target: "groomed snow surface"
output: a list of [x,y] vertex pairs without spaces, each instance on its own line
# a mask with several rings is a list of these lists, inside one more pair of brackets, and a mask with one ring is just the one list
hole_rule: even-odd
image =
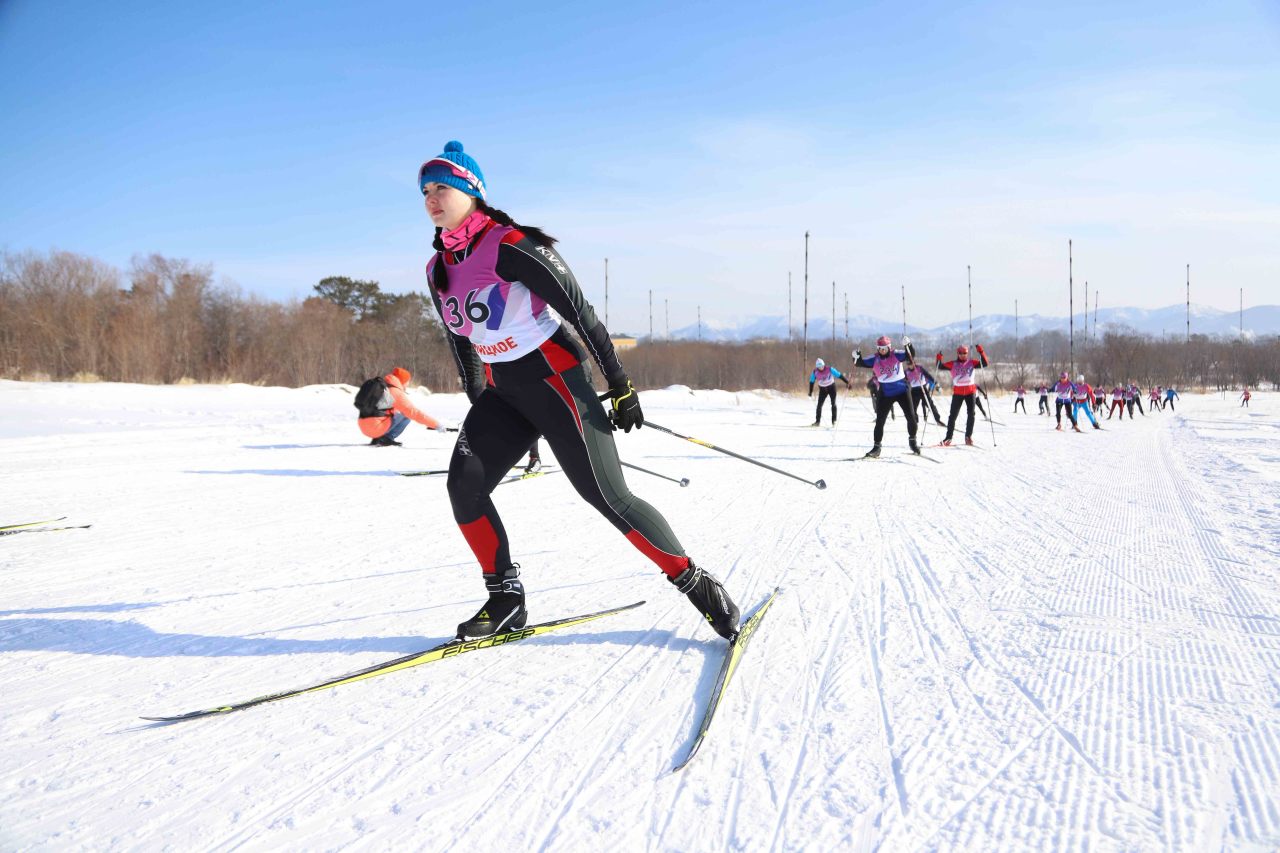
[[[0,536],[0,849],[816,850],[1276,849],[1280,831],[1280,395],[1183,396],[1173,411],[1105,423],[1106,432],[1055,433],[1045,417],[1012,415],[1010,399],[993,400],[1003,426],[977,425],[978,449],[929,449],[942,464],[907,458],[902,421],[890,422],[884,460],[844,463],[870,446],[867,402],[843,396],[839,429],[811,429],[812,402],[803,398],[669,389],[642,394],[649,419],[830,485],[825,492],[650,429],[617,438],[625,460],[692,483],[686,488],[629,470],[630,486],[664,512],[692,556],[720,576],[746,612],[782,586],[696,759],[678,774],[670,771],[690,742],[724,648],[683,597],[557,474],[503,486],[495,493],[529,592],[533,622],[647,600],[646,606],[571,630],[233,714],[168,726],[138,720],[236,701],[340,674],[442,642],[484,597],[478,569],[452,519],[442,478],[402,478],[394,472],[446,467],[453,438],[411,426],[403,448],[370,448],[356,430],[351,387],[148,386],[0,382],[0,525],[59,516],[91,529]],[[456,422],[466,411],[461,395],[419,396],[424,409]]]

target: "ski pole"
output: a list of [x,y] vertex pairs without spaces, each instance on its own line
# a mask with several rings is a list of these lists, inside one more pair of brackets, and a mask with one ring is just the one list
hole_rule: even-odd
[[[995,447],[996,443],[994,428],[994,419],[988,415],[988,419],[992,435],[992,446]],[[988,399],[988,406],[990,409],[991,405]]]
[[682,487],[688,487],[690,480],[686,478],[677,479],[646,469],[642,467],[625,462],[621,462],[622,466],[635,470],[666,480],[677,483]]
[[819,489],[826,489],[826,484],[824,480],[810,481],[796,475],[751,458],[699,439],[684,435],[648,420],[644,420],[644,425],[707,448],[803,482]]

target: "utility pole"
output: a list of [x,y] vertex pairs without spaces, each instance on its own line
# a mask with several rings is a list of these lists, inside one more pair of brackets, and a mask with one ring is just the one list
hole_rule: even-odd
[[792,275],[790,271],[788,273],[788,333],[787,338],[789,342],[793,340],[792,296]]
[[849,342],[849,329],[848,306],[849,308],[847,290],[844,293],[844,336],[846,344]]
[[971,273],[971,266],[967,265],[968,297],[969,320],[968,325],[969,337],[968,344],[971,348],[973,345],[972,318],[972,296]]
[[1069,238],[1069,331],[1070,365],[1070,375],[1075,377],[1074,354],[1074,306],[1073,269],[1072,242]]
[[833,349],[834,349],[836,337],[836,282],[832,281],[832,312],[831,335],[831,341]]
[[1084,338],[1086,347],[1088,346],[1090,341],[1089,324],[1088,325],[1089,312],[1088,283],[1086,279],[1085,287],[1084,322]]
[[653,340],[653,293],[652,289],[649,289],[649,340],[651,344]]
[[1189,269],[1189,263],[1186,266],[1186,342],[1189,346],[1190,328],[1190,292]]
[[670,340],[669,321],[669,302],[667,298],[664,298],[664,308],[665,330],[665,339]]
[[809,233],[807,230],[804,235],[805,239],[804,264],[804,298],[803,321],[803,353],[802,364],[808,364],[807,343],[807,318],[808,296],[808,253]]
[[1019,351],[1018,308],[1018,300],[1015,298],[1015,361],[1021,362],[1018,355]]
[[608,328],[609,323],[608,304],[609,283],[608,272],[608,260],[607,256],[604,260],[605,292],[605,327]]
[[1240,335],[1243,340],[1243,289],[1241,286],[1239,293],[1239,315]]

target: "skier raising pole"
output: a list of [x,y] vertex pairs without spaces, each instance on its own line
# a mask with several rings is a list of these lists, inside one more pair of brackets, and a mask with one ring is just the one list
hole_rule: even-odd
[[[643,427],[644,417],[636,392],[617,355],[606,328],[584,296],[572,272],[553,249],[555,241],[539,229],[518,225],[509,215],[489,205],[483,172],[459,142],[449,141],[440,155],[425,161],[417,174],[426,210],[435,228],[433,255],[425,268],[430,295],[446,329],[446,339],[472,406],[463,421],[450,461],[447,487],[454,518],[479,563],[488,599],[474,616],[458,625],[458,639],[484,638],[527,625],[525,590],[491,493],[539,435],[544,437],[578,494],[606,518],[685,595],[716,632],[732,642],[740,630],[739,611],[719,581],[689,558],[662,514],[631,493],[624,479],[612,431]],[[585,343],[609,386],[610,411],[607,416],[588,379],[585,353],[569,334],[566,322]]]
[[910,339],[903,337],[903,351],[893,351],[890,337],[883,335],[878,338],[875,355],[864,358],[858,348],[853,351],[854,365],[858,367],[870,368],[879,384],[879,394],[876,399],[876,419],[873,435],[873,447],[864,456],[868,458],[880,457],[885,422],[894,405],[898,405],[905,411],[911,452],[915,454],[921,453],[916,439],[917,421],[913,408],[909,403],[909,385],[902,365],[912,357],[913,349]]

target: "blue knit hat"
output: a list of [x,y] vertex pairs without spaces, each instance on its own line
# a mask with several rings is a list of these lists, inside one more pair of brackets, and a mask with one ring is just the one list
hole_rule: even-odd
[[464,152],[462,142],[450,141],[445,145],[443,153],[424,163],[419,170],[419,187],[425,195],[427,183],[432,182],[444,184],[482,200],[486,199],[486,188],[483,174],[475,159]]

